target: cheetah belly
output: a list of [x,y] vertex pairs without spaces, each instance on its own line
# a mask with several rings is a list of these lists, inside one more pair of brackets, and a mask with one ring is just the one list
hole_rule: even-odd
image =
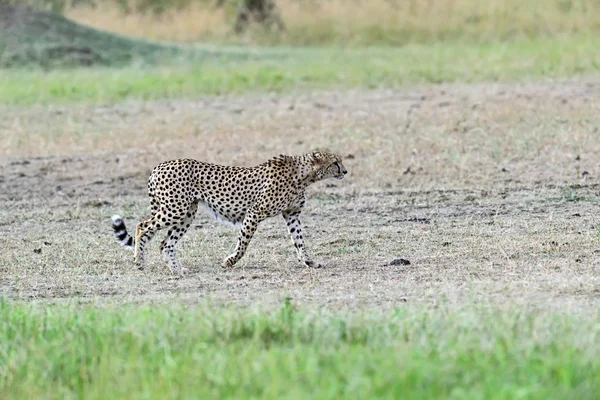
[[205,201],[199,200],[199,206],[204,210],[206,214],[212,217],[217,221],[223,223],[234,226],[240,226],[245,216],[245,212],[232,215],[227,214],[216,207]]
[[250,207],[253,201],[248,198],[244,199],[239,196],[234,190],[226,194],[218,194],[214,192],[210,193],[198,193],[196,197],[200,206],[208,215],[213,217],[217,221],[235,226],[240,225],[243,221],[247,211]]
[[264,178],[259,174],[248,168],[210,166],[199,171],[196,183],[196,191],[195,196],[200,206],[217,221],[234,225],[241,225],[247,212],[257,200]]

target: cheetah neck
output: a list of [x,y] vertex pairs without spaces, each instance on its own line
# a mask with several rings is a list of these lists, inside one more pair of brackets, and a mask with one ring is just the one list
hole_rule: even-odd
[[313,161],[310,155],[308,154],[302,156],[294,157],[295,170],[296,174],[296,184],[299,189],[303,189],[313,183],[317,181],[316,172],[313,165]]

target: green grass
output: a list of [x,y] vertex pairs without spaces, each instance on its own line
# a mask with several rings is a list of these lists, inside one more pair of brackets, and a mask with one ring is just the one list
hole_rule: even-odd
[[[25,104],[61,101],[81,101],[100,102],[131,98],[147,99],[192,97],[209,94],[236,93],[247,91],[276,91],[288,89],[363,87],[394,87],[408,83],[443,82],[503,81],[536,77],[552,77],[597,72],[600,62],[597,51],[600,46],[600,37],[569,36],[563,38],[529,39],[495,44],[449,44],[413,45],[400,48],[376,48],[360,50],[271,48],[248,49],[224,47],[216,61],[184,62],[159,67],[87,68],[48,71],[32,70],[0,70],[0,104]],[[197,49],[206,52],[215,51],[215,47],[203,47]]]
[[286,301],[279,311],[270,313],[195,307],[120,306],[116,307],[25,305],[2,301],[0,307],[0,398],[79,398],[94,399],[118,398],[155,399],[182,398],[394,398],[591,399],[600,391],[600,359],[598,355],[600,339],[600,320],[596,317],[579,318],[531,312],[490,309],[480,306],[451,311],[443,307],[432,309],[399,309],[388,315],[337,315],[300,312]]

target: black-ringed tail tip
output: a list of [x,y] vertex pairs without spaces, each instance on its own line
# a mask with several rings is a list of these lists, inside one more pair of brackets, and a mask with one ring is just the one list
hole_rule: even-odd
[[134,246],[133,245],[134,240],[132,236],[127,233],[126,227],[123,220],[121,216],[116,214],[111,217],[114,234],[119,244],[133,250]]

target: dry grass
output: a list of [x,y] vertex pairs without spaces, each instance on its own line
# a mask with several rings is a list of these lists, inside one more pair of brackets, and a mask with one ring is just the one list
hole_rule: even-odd
[[[377,188],[402,186],[419,187],[489,187],[512,179],[524,184],[547,182],[579,183],[584,169],[588,172],[587,179],[600,175],[600,167],[591,161],[600,151],[600,145],[596,139],[598,120],[597,85],[593,78],[548,84],[455,84],[409,90],[381,91],[350,90],[309,94],[283,95],[250,94],[242,97],[226,96],[203,99],[143,102],[131,101],[112,106],[94,105],[3,107],[3,113],[8,115],[0,142],[0,154],[7,157],[54,156],[75,153],[123,151],[130,150],[145,153],[142,164],[161,160],[165,156],[191,156],[222,163],[253,164],[274,153],[300,153],[316,147],[326,147],[356,156],[361,161],[351,180],[359,186]],[[582,161],[574,162],[578,154]]]
[[203,5],[193,5],[184,10],[169,12],[163,15],[157,16],[150,14],[131,13],[125,14],[116,6],[106,3],[95,8],[83,7],[76,7],[69,10],[65,13],[66,17],[80,23],[100,29],[131,36],[159,40],[185,42],[214,37],[222,38],[227,36],[230,30],[227,20],[225,10],[221,8],[208,8]]
[[[207,299],[245,304],[275,304],[288,294],[303,304],[323,307],[390,307],[410,303],[485,301],[592,310],[598,307],[599,266],[597,210],[600,144],[596,141],[599,111],[598,84],[579,80],[549,83],[489,85],[450,85],[398,91],[351,91],[279,96],[255,95],[187,101],[128,102],[109,106],[9,107],[2,110],[8,130],[0,142],[5,159],[0,167],[0,225],[7,234],[0,236],[0,293],[20,299],[107,298],[119,301],[164,301],[175,298],[191,302]],[[234,270],[223,272],[217,264],[234,246],[236,231],[200,217],[177,251],[192,272],[186,279],[173,279],[158,256],[158,240],[150,245],[150,269],[140,273],[131,267],[131,254],[115,245],[109,231],[109,216],[116,211],[124,214],[130,225],[148,213],[145,186],[151,167],[164,159],[187,156],[219,163],[252,165],[278,153],[299,154],[317,147],[328,148],[344,155],[350,174],[343,182],[323,182],[313,186],[304,219],[309,249],[328,266],[322,270],[298,269],[281,220],[268,220],[260,227],[248,253]],[[410,259],[409,266],[389,266],[390,260],[400,257]]]
[[[591,0],[545,1],[525,0],[515,0],[484,2],[473,0],[460,1],[448,0],[411,1],[365,0],[300,1],[296,0],[278,0],[277,4],[287,28],[287,32],[281,36],[258,31],[250,32],[242,41],[277,42],[297,44],[341,43],[362,44],[392,44],[462,38],[473,40],[492,40],[518,36],[533,36],[541,34],[582,33],[596,32],[600,27],[600,3]],[[240,41],[231,32],[233,10],[226,10],[204,5],[193,5],[186,9],[170,11],[157,17],[147,14],[121,14],[116,7],[107,4],[95,9],[80,7],[69,10],[66,15],[75,20],[98,28],[133,36],[172,41]]]

